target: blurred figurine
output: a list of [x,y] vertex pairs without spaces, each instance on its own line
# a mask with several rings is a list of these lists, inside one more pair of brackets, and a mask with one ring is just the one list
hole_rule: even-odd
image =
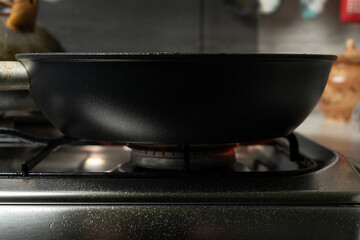
[[318,105],[328,120],[345,122],[349,122],[351,117],[352,112],[355,107],[360,101],[360,51],[356,49],[355,43],[353,39],[348,39],[346,42],[346,47],[344,52],[339,54],[337,61],[333,64],[326,87]]

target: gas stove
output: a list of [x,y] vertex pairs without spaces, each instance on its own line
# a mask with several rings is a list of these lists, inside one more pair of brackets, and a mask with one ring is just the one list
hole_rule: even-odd
[[360,235],[360,177],[359,170],[338,153],[322,146],[296,133],[285,137],[261,141],[210,145],[172,145],[126,144],[80,140],[61,136],[43,137],[34,137],[17,130],[1,128],[0,152],[0,239],[16,239],[25,237],[29,239],[127,239],[240,239],[358,239]]

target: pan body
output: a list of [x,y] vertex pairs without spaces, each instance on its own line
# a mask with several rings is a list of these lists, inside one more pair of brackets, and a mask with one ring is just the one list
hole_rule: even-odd
[[51,123],[65,134],[73,137],[93,140],[114,141],[128,143],[186,144],[200,144],[229,143],[274,138],[289,134],[311,113],[323,91],[335,56],[327,55],[254,54],[109,54],[18,54],[17,59],[21,61],[28,71],[31,87],[31,93],[38,106]]

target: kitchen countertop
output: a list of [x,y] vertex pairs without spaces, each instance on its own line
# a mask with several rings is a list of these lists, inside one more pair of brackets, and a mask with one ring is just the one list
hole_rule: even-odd
[[295,131],[319,143],[324,146],[337,151],[343,155],[349,160],[355,164],[360,165],[360,123],[355,124],[354,120],[349,123],[334,122],[325,119],[321,111],[317,107],[308,117]]

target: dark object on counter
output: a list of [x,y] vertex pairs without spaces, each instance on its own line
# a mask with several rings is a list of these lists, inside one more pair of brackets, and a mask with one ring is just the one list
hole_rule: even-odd
[[[0,21],[0,60],[5,61],[11,61],[15,60],[15,54],[25,52],[64,52],[64,49],[56,38],[50,33],[40,24],[36,22],[38,10],[38,0],[16,0],[12,1],[1,1],[0,6],[2,5],[11,8],[11,12],[1,12]],[[38,109],[27,91],[7,91],[0,94],[0,110],[1,120],[3,120],[3,116],[15,111],[20,114],[39,113]]]
[[19,53],[42,52],[64,52],[63,48],[56,38],[37,22],[36,22],[38,10],[38,0],[16,0],[12,2],[2,1],[0,3],[1,4],[11,8],[11,13],[2,13],[0,17],[0,60],[10,61],[11,60],[15,60],[15,54]]
[[32,96],[42,112],[51,123],[65,134],[75,138],[132,143],[201,144],[218,143],[227,143],[251,140],[268,139],[288,135],[307,117],[318,101],[323,91],[332,63],[337,57],[330,55],[261,54],[90,54],[20,54],[16,57],[24,65],[30,81]]
[[33,32],[26,32],[26,33],[14,31],[10,29],[5,26],[6,18],[0,16],[0,60],[4,61],[15,60],[15,54],[19,53],[40,52],[64,52],[64,49],[57,39],[44,28],[41,24],[37,24]]

